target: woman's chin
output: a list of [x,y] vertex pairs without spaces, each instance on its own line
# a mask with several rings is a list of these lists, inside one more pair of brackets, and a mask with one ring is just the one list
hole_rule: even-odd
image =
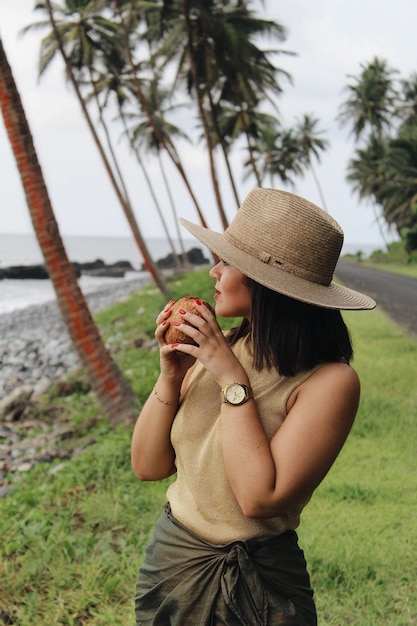
[[215,315],[220,317],[227,318],[238,317],[239,313],[227,307],[225,307],[218,303],[216,303],[214,308],[215,310]]

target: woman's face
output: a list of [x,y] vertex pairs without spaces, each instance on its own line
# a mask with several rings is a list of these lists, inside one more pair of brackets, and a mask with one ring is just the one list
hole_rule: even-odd
[[251,308],[251,294],[245,282],[245,276],[237,269],[223,261],[221,261],[210,270],[210,276],[216,281],[214,298],[216,303],[215,308],[216,314],[222,317],[244,317],[250,320]]

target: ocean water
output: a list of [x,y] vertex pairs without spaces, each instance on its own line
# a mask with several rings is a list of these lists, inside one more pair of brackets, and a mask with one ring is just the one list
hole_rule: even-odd
[[[87,294],[118,283],[138,278],[147,274],[140,271],[143,261],[142,257],[133,238],[113,237],[98,237],[68,236],[63,238],[65,247],[70,260],[74,262],[90,262],[100,259],[109,264],[119,261],[130,261],[134,271],[126,273],[125,278],[116,278],[83,276],[78,280],[82,291]],[[10,280],[0,280],[0,314],[7,313],[36,304],[41,304],[55,299],[55,294],[51,281],[47,280]],[[31,235],[0,234],[0,267],[43,264],[43,257],[35,236]],[[166,256],[172,251],[169,241],[162,239],[148,239],[146,242],[153,259],[157,260]],[[193,238],[182,242],[186,251],[194,247],[201,247]],[[173,241],[177,254],[182,250],[178,241]]]
[[[130,261],[134,271],[126,274],[124,278],[114,278],[82,276],[79,282],[81,289],[87,294],[119,282],[133,279],[144,275],[140,270],[143,260],[133,238],[111,237],[67,236],[63,238],[65,247],[70,260],[74,262],[89,262],[100,259],[109,264],[124,260]],[[0,280],[0,314],[7,313],[35,304],[41,304],[55,299],[54,288],[49,280]],[[43,258],[35,236],[31,235],[0,234],[0,267],[43,264]],[[164,257],[172,251],[169,242],[162,238],[150,238],[146,242],[153,259],[157,260]],[[345,244],[342,253],[353,253],[361,249],[365,256],[371,253],[377,246],[358,244]],[[184,239],[182,243],[186,251],[199,246],[207,256],[209,254],[200,243],[194,239]],[[174,246],[177,252],[181,252],[181,247],[178,241],[174,240]]]
[[[123,260],[129,260],[135,270],[139,270],[143,261],[141,254],[133,238],[126,237],[64,236],[63,240],[68,257],[74,262],[88,262],[101,259],[108,264]],[[34,235],[14,234],[0,234],[0,267],[19,265],[28,265],[43,264],[42,254]],[[169,242],[163,238],[151,238],[145,241],[154,260],[164,257],[172,251]],[[194,238],[183,241],[185,250],[201,245]],[[180,246],[178,241],[174,239],[174,246],[179,254]]]

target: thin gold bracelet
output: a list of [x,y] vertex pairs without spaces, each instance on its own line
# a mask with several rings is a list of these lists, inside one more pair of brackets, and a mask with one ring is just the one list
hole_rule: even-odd
[[158,401],[168,406],[176,405],[177,404],[179,399],[172,401],[167,401],[162,399],[158,394],[156,390],[156,388],[155,387],[153,391]]

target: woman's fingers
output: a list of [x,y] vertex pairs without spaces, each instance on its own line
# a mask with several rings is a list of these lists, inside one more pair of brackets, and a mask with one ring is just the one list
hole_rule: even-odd
[[154,335],[156,339],[160,345],[165,343],[164,339],[166,331],[169,326],[169,322],[165,319],[163,322],[158,325],[155,331]]
[[170,316],[172,308],[173,303],[174,305],[174,300],[170,300],[165,307],[156,318],[156,325],[158,326],[165,320]]
[[174,322],[174,326],[180,331],[192,338],[199,346],[203,339],[217,338],[223,338],[223,334],[214,315],[202,304],[201,309],[205,309],[204,313],[205,317],[188,312],[184,312],[181,316],[185,323]]
[[170,300],[165,307],[159,314],[156,319],[156,323],[155,338],[161,343],[169,324],[168,320],[171,314],[172,306],[174,304],[174,300]]

